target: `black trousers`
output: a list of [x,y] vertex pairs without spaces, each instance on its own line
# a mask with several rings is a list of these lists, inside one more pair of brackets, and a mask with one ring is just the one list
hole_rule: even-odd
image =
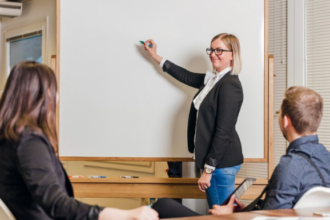
[[171,218],[184,217],[199,216],[201,215],[184,206],[178,202],[172,199],[166,198],[162,198],[157,200],[152,207],[155,210],[159,213],[159,218]]

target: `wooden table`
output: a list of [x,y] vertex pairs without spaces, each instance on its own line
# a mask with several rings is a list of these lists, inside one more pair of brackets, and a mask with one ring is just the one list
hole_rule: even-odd
[[[317,208],[311,208],[299,209],[295,210],[293,209],[271,210],[252,211],[250,212],[241,212],[227,215],[215,216],[209,216],[211,215],[195,217],[177,218],[171,218],[166,220],[250,220],[256,217],[262,216],[267,217],[265,216],[272,217],[297,217],[295,216],[304,217],[313,217],[317,218],[321,217],[317,215],[313,215],[313,212],[318,211],[330,211],[330,207],[321,207]],[[322,220],[322,218],[319,219]]]
[[[72,178],[70,179],[73,186],[75,197],[80,198],[159,198],[163,197],[174,198],[191,198],[204,199],[206,194],[200,191],[197,186],[198,178],[127,178],[129,179],[114,177],[112,178],[95,179],[85,178]],[[263,179],[259,179],[250,188],[240,199],[248,199],[252,200],[258,196],[267,183],[267,180]],[[237,179],[236,184],[242,183],[243,179]]]

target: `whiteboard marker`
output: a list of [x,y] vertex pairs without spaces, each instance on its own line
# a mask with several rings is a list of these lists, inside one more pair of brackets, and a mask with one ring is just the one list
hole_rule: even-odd
[[149,48],[152,48],[154,46],[152,44],[147,42],[141,41],[139,42],[142,44],[147,44]]
[[106,178],[106,176],[90,175],[86,177],[90,178]]

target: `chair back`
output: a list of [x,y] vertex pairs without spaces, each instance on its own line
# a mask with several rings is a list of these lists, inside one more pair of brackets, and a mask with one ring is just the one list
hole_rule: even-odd
[[2,200],[0,198],[0,219],[3,220],[15,220],[15,219],[11,212]]
[[322,187],[315,187],[310,189],[306,192],[304,194],[295,205],[293,208],[294,209],[306,208],[321,207],[325,207],[325,206],[329,207],[330,205],[330,188]]

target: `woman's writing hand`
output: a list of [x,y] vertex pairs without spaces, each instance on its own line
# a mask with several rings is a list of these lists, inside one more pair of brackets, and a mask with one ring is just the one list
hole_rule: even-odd
[[204,191],[211,186],[211,183],[210,183],[212,176],[212,174],[209,174],[205,173],[205,170],[202,175],[198,181],[198,187],[202,192],[206,192]]
[[[147,39],[149,40],[145,41],[144,47],[145,49],[154,60],[159,64],[160,64],[160,63],[163,58],[157,54],[157,44],[151,39]],[[151,49],[148,45],[148,43],[152,45]]]

